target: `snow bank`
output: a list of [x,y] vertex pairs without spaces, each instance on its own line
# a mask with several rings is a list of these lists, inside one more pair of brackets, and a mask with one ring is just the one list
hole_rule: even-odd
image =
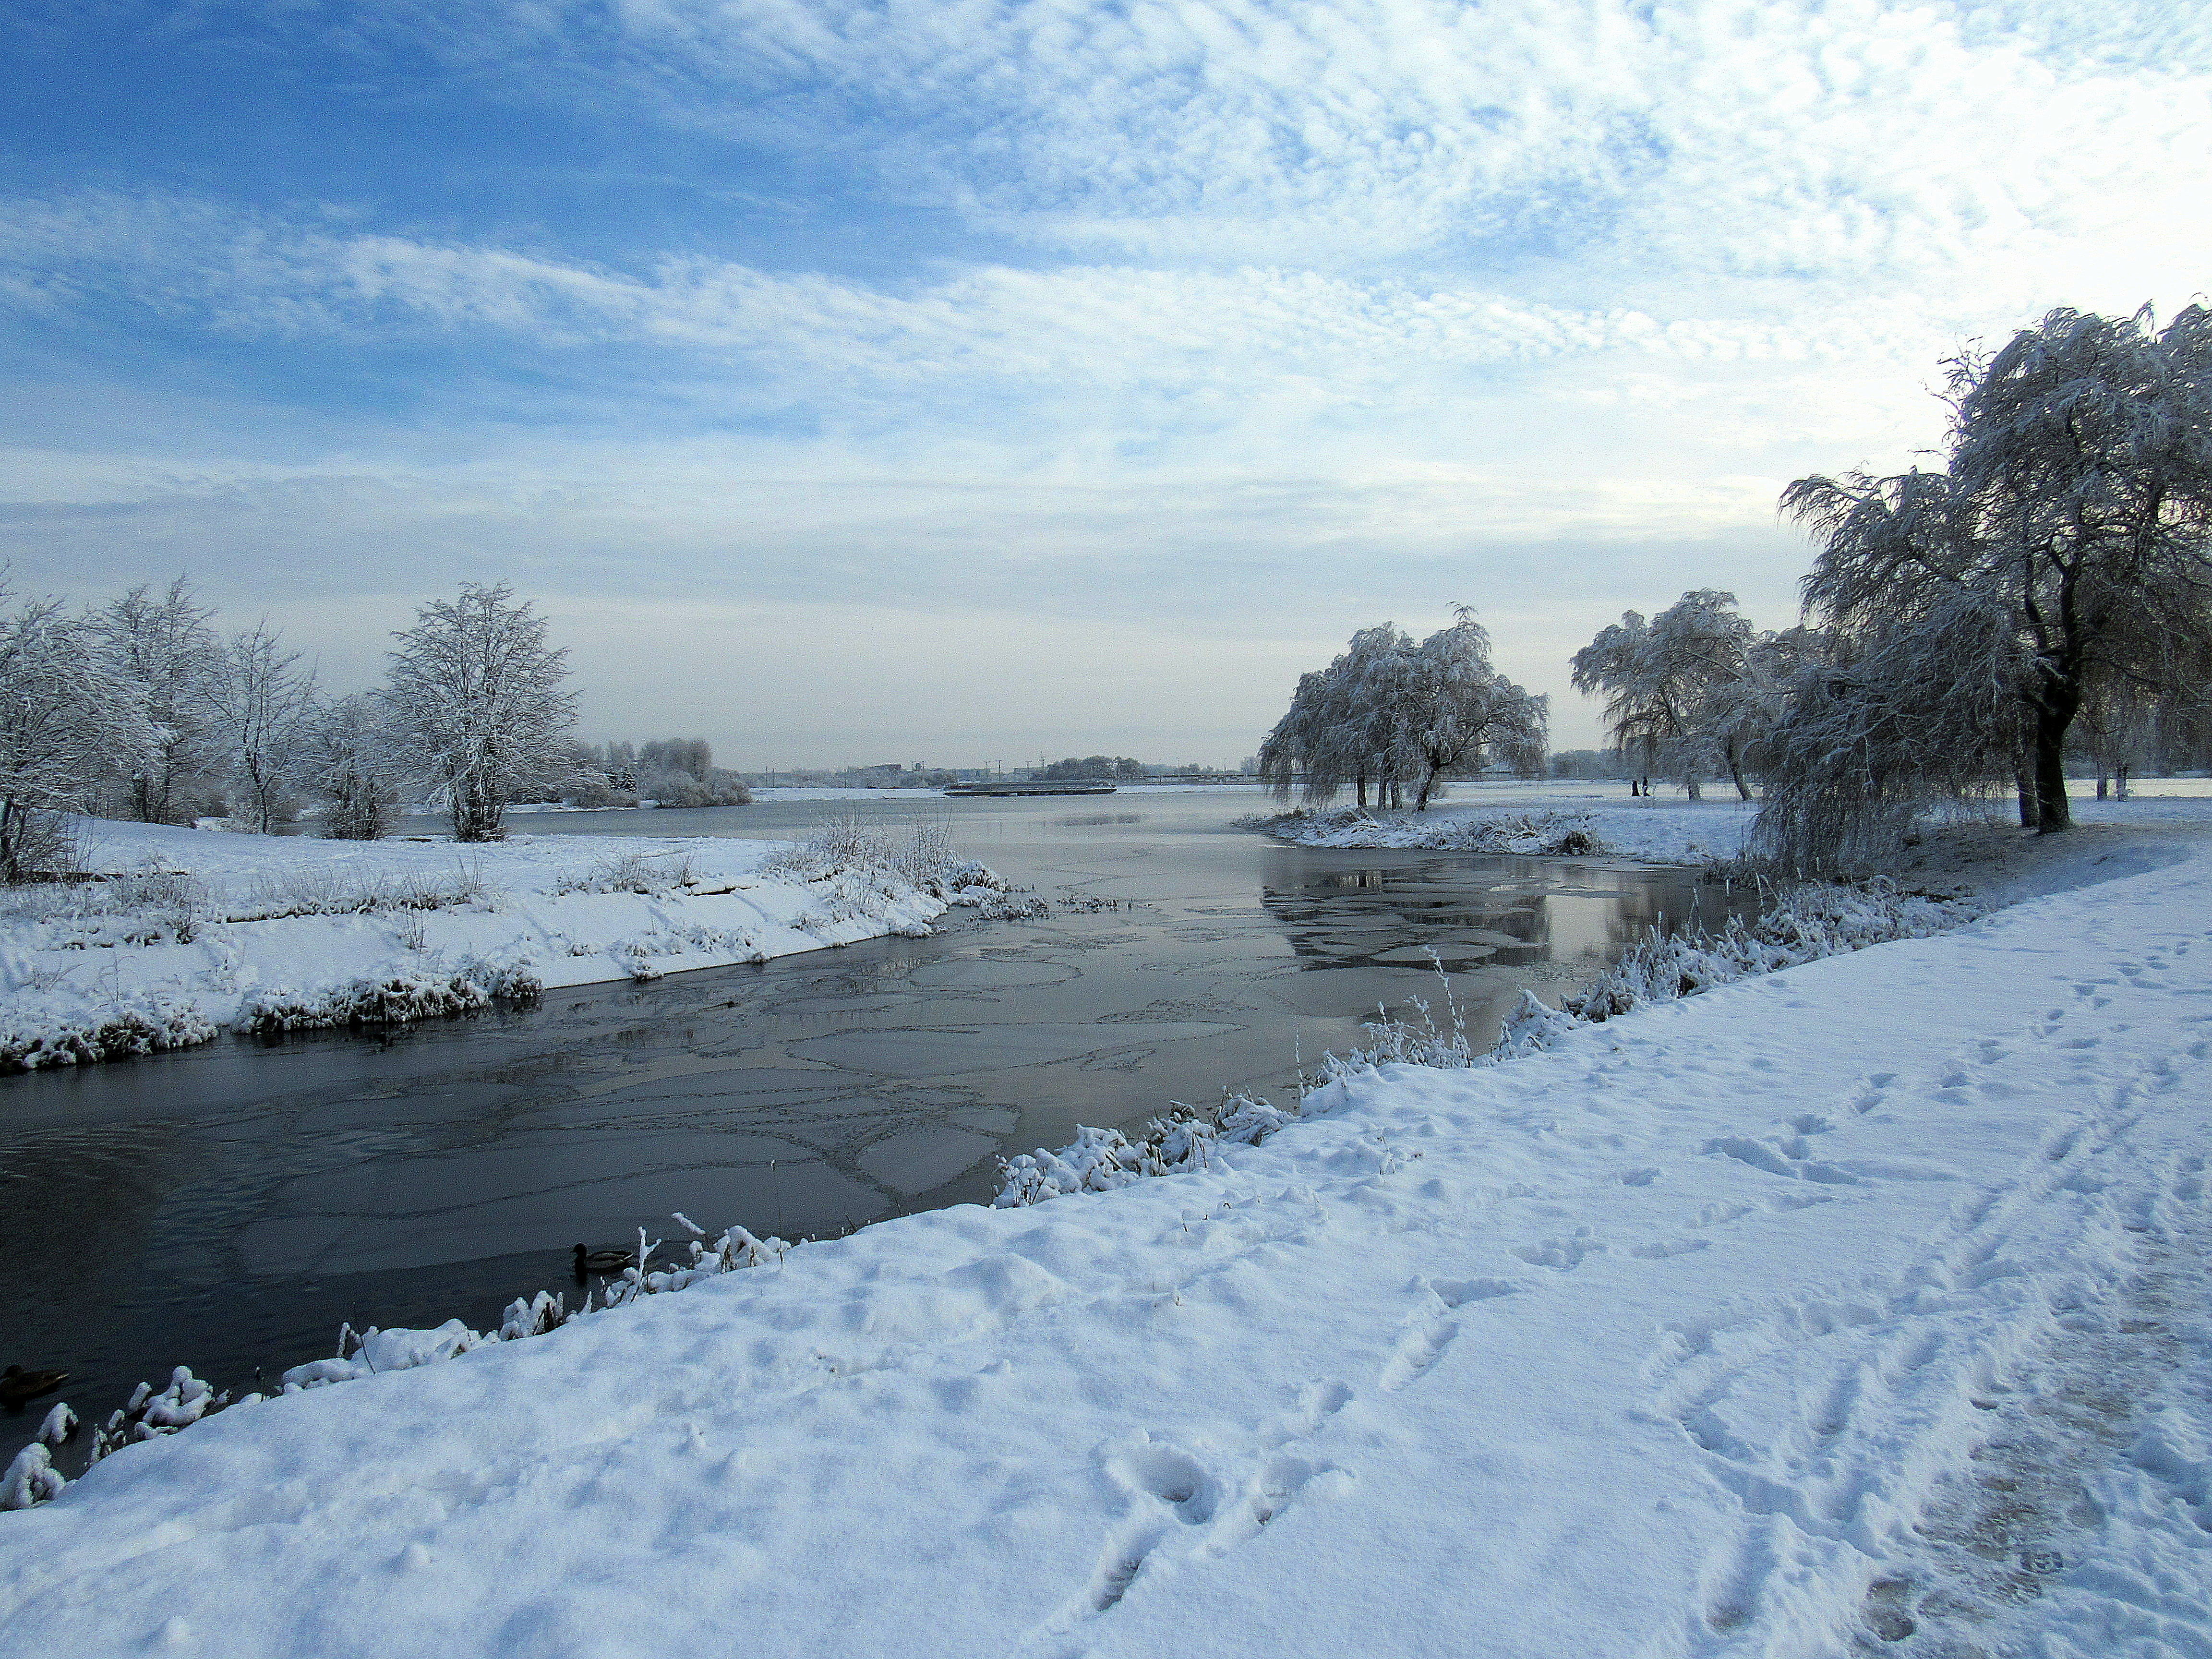
[[2212,1645],[2201,1490],[2212,1431],[2212,1369],[2201,1335],[2212,1064],[2212,860],[2195,842],[2108,881],[2028,900],[1959,929],[1816,960],[1582,1028],[1514,1065],[1445,1070],[1388,1063],[1344,1075],[1321,1110],[1257,1145],[1217,1145],[1204,1168],[1035,1206],[915,1214],[514,1341],[229,1410],[118,1450],[55,1500],[0,1517],[0,1623],[10,1650],[57,1659],[132,1651],[404,1659],[523,1653],[617,1659],[745,1647],[790,1659],[826,1656],[1222,1656],[1686,1654],[1806,1659],[1856,1650],[2180,1655]]
[[753,961],[896,933],[923,933],[950,903],[1002,902],[1004,883],[935,848],[926,859],[823,859],[784,844],[720,838],[518,836],[489,847],[398,840],[369,843],[249,836],[85,820],[83,867],[109,880],[14,890],[0,896],[0,1070],[82,1063],[206,1042],[222,1030],[260,1033],[400,1022],[532,1000],[546,988]]
[[1245,821],[1282,839],[1316,848],[1436,850],[1533,856],[1620,858],[1648,863],[1694,864],[1736,856],[1757,807],[1731,799],[1696,802],[1594,797],[1587,787],[1549,790],[1527,785],[1468,803],[1437,806],[1426,812],[1370,811],[1354,807],[1294,811]]
[[[1656,864],[1701,864],[1738,857],[1759,805],[1739,801],[1731,792],[1693,802],[1677,793],[1661,797],[1630,798],[1625,784],[1571,782],[1487,781],[1452,785],[1453,799],[1426,812],[1387,812],[1343,807],[1255,817],[1245,822],[1287,841],[1317,848],[1425,849],[1537,856],[1607,857]],[[2159,780],[2128,800],[2075,799],[2072,806],[2079,823],[2136,827],[2212,823],[2212,803],[2203,780]],[[2011,808],[2002,801],[1990,803],[1984,815],[1993,826],[2008,824]]]

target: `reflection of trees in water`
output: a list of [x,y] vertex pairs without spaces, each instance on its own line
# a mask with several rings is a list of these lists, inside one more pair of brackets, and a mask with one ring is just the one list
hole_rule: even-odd
[[1688,874],[1663,880],[1649,880],[1620,890],[1607,925],[1614,957],[1630,945],[1656,934],[1668,936],[1684,932],[1718,931],[1733,915],[1751,921],[1759,915],[1755,892],[1748,887],[1733,893]]
[[1485,947],[1489,961],[1511,964],[1539,959],[1549,952],[1550,932],[1546,890],[1498,884],[1493,872],[1414,866],[1395,868],[1343,870],[1261,887],[1261,904],[1283,931],[1295,954],[1311,967],[1350,967],[1369,963],[1378,953],[1424,945]]

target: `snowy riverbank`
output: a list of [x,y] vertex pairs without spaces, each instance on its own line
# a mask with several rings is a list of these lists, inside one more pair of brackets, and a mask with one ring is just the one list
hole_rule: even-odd
[[673,839],[520,835],[483,847],[404,840],[360,842],[239,835],[85,819],[80,864],[112,879],[12,890],[0,915],[0,1066],[32,1068],[205,1041],[220,1031],[394,1021],[527,998],[542,989],[754,961],[929,927],[964,882],[986,878],[937,848],[933,860],[805,862],[779,843],[707,837]]
[[[1486,781],[1453,784],[1449,799],[1425,812],[1368,811],[1341,805],[1249,819],[1281,840],[1320,848],[1437,850],[1534,856],[1595,856],[1645,863],[1698,865],[1739,856],[1759,808],[1725,791],[1694,802],[1673,789],[1657,797],[1632,798],[1625,784],[1565,781]],[[2072,805],[2077,821],[2086,824],[2151,825],[2164,823],[2212,823],[2212,799],[2204,780],[2155,780],[2130,800],[2075,799]],[[1992,827],[2009,827],[2010,805],[1996,800],[1983,814]]]
[[114,1455],[56,1502],[0,1519],[0,1650],[60,1659],[145,1649],[238,1656],[658,1656],[745,1646],[780,1656],[1316,1655],[1838,1654],[1862,1639],[1891,1652],[2197,1653],[2212,1639],[2205,1480],[2212,1471],[2212,1369],[2205,1343],[2207,1096],[2212,1079],[2212,858],[2200,833],[2090,832],[2042,856],[2026,900],[1960,931],[1830,958],[1588,1028],[1522,1061],[1468,1072],[1389,1066],[1333,1085],[1322,1113],[1197,1172],[1012,1211],[964,1207],[908,1217],[523,1341],[250,1407]]

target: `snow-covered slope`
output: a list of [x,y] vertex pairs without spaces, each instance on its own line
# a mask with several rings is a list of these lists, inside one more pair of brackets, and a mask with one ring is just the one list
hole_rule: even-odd
[[2078,875],[2117,878],[2026,902],[1955,933],[1875,947],[1631,1015],[1492,1070],[1368,1072],[1340,1086],[1328,1111],[1202,1171],[1024,1209],[917,1214],[521,1342],[243,1408],[112,1457],[55,1503],[0,1517],[0,1651],[58,1659],[145,1650],[257,1656],[1819,1656],[1880,1651],[2195,1654],[2212,1647],[2212,1379],[2203,1329],[2212,1056],[2212,861],[2200,841],[2083,837]]
[[886,867],[778,867],[779,843],[704,837],[680,839],[518,836],[489,847],[405,841],[359,842],[237,835],[86,819],[81,858],[88,871],[116,872],[115,881],[12,890],[0,921],[0,1064],[35,1066],[204,1040],[222,1027],[342,1024],[364,1010],[380,1018],[451,1011],[514,993],[757,960],[926,927],[945,909],[946,882],[921,883]]

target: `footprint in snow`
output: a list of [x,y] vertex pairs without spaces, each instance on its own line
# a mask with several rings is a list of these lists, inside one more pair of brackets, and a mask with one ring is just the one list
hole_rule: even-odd
[[1583,1236],[1572,1237],[1557,1237],[1516,1248],[1512,1254],[1532,1265],[1546,1267],[1563,1272],[1574,1270],[1588,1255],[1604,1251],[1605,1244]]

